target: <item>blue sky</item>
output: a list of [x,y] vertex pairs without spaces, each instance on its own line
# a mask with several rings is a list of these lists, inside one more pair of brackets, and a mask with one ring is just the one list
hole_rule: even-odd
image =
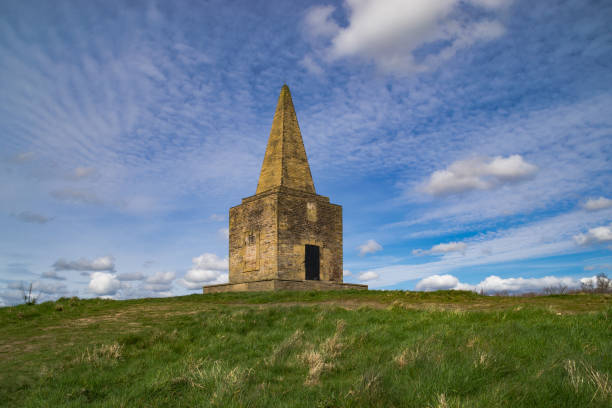
[[441,0],[361,0],[294,2],[268,1],[105,1],[101,2],[8,0],[0,3],[0,300],[4,305],[19,302],[19,284],[33,282],[43,301],[62,296],[107,296],[117,298],[178,295],[200,291],[202,285],[227,280],[227,209],[254,193],[281,84],[290,85],[317,191],[344,207],[344,281],[366,283],[372,288],[430,289],[451,288],[521,291],[562,284],[572,287],[600,272],[612,274],[612,8],[612,3],[603,1]]

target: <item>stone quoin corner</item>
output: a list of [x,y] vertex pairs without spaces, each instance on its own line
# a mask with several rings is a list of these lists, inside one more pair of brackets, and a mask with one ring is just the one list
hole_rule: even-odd
[[288,86],[284,85],[281,90],[255,195],[243,199],[241,204],[231,208],[229,212],[229,283],[203,287],[204,294],[210,293],[239,291],[367,289],[367,285],[343,283],[343,243],[342,206],[330,203],[329,198],[316,193],[294,107]]

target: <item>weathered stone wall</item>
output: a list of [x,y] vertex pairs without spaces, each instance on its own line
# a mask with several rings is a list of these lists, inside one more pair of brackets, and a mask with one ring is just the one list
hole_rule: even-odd
[[263,194],[244,199],[242,204],[231,208],[229,215],[229,281],[233,283],[269,279],[276,277],[278,267],[277,262],[277,223],[278,201],[275,194]]
[[278,232],[279,278],[300,280],[305,279],[305,245],[315,245],[319,247],[320,255],[320,280],[342,282],[342,263],[343,259],[342,248],[342,210],[341,206],[329,203],[329,199],[322,196],[286,190],[279,195],[278,207],[279,211]]
[[320,280],[325,281],[342,282],[343,257],[342,248],[342,206],[329,203],[328,197],[297,191],[282,187],[244,199],[242,204],[230,209],[230,233],[229,242],[230,262],[229,283],[239,283],[273,278],[299,280],[305,279],[305,245],[317,245],[320,249]]

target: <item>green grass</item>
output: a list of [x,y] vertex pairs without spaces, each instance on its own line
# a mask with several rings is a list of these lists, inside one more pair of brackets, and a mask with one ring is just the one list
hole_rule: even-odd
[[38,305],[1,308],[0,318],[0,405],[9,407],[158,406],[348,407],[352,406],[415,407],[612,407],[612,297],[608,295],[565,295],[534,297],[486,297],[467,292],[447,291],[428,293],[393,291],[344,292],[291,292],[200,295],[163,299],[142,299],[126,301],[63,299]]

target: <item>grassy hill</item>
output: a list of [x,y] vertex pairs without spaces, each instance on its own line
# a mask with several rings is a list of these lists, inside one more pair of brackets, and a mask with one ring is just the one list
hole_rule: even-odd
[[30,306],[0,308],[0,406],[60,407],[103,406],[113,407],[164,406],[342,407],[346,406],[423,407],[612,407],[612,295],[583,294],[534,297],[487,297],[468,292],[446,291],[428,293],[393,291],[348,292],[292,292],[198,295],[161,299],[143,299],[122,301],[66,299]]

